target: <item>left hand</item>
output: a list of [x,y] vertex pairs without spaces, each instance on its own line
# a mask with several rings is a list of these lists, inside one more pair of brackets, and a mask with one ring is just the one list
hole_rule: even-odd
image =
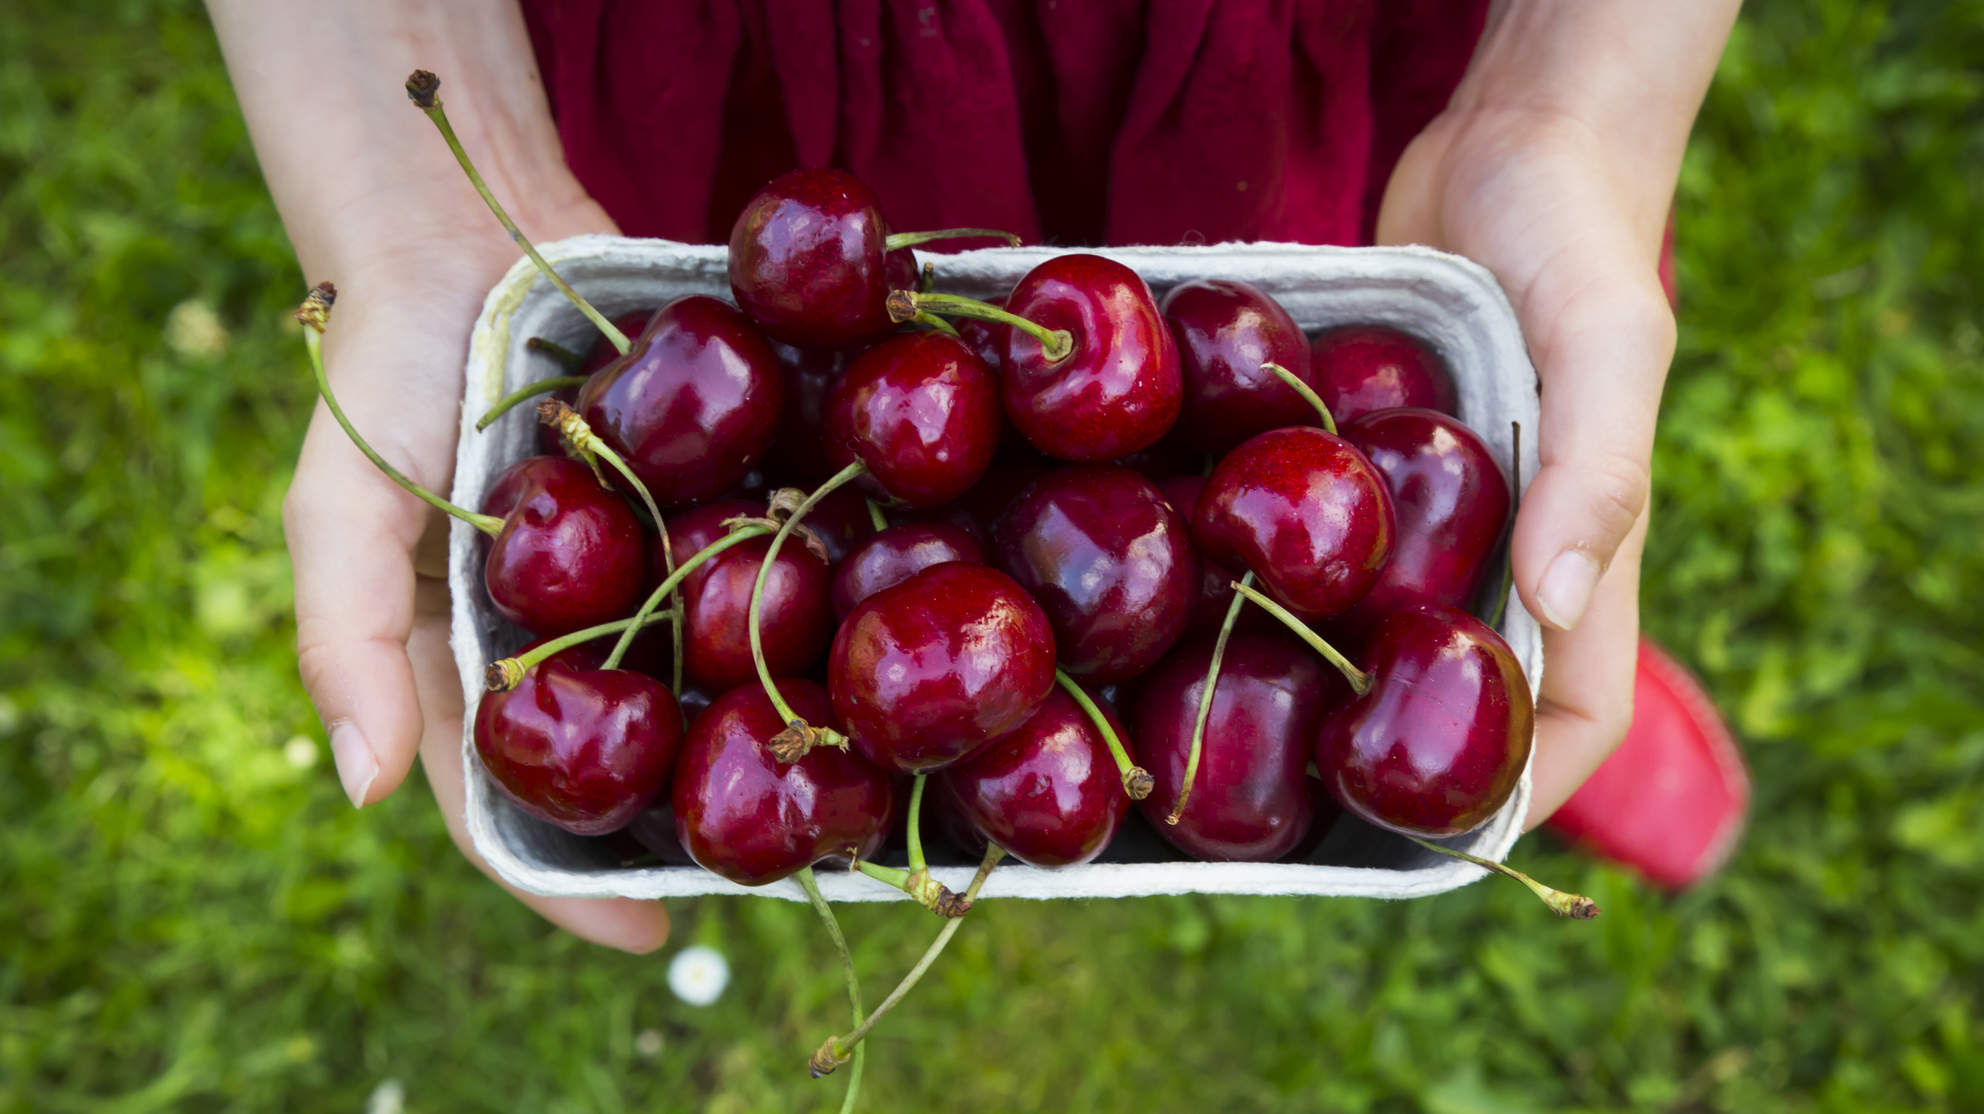
[[1675,321],[1656,272],[1672,182],[1647,182],[1599,131],[1568,115],[1512,108],[1470,108],[1439,116],[1406,150],[1389,182],[1377,228],[1379,244],[1422,243],[1469,257],[1490,269],[1510,296],[1541,380],[1540,470],[1525,491],[1512,542],[1516,585],[1527,608],[1543,623],[1546,667],[1539,697],[1529,828],[1553,813],[1621,741],[1631,720],[1638,623],[1637,593],[1646,528],[1653,435],[1660,397],[1675,345]]

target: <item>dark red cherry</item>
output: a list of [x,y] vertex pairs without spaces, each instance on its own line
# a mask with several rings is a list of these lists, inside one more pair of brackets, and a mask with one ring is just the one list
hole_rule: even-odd
[[1150,481],[1128,469],[1111,464],[1057,468],[1032,484],[1008,508],[994,529],[994,551],[998,565],[1032,595],[1047,615],[1055,634],[1057,660],[1067,672],[1101,684],[1126,679],[1150,667],[1170,649],[1188,623],[1200,589],[1200,570],[1186,518],[1178,514]]
[[1349,442],[1313,427],[1289,427],[1257,435],[1225,455],[1208,479],[1194,513],[1193,527],[1203,558],[1230,568],[1252,570],[1273,596],[1307,619],[1340,614],[1356,602],[1375,582],[1393,547],[1397,524],[1389,495],[1378,471]]
[[614,491],[602,487],[586,464],[560,457],[531,457],[512,466],[494,482],[481,513],[502,516],[505,524],[490,544],[483,577],[492,603],[505,618],[539,635],[557,635],[627,616],[640,602],[646,563],[644,531],[626,502]]
[[[768,744],[786,726],[759,685],[738,686],[714,702],[689,728],[670,795],[678,840],[699,865],[740,885],[763,886],[852,847],[865,857],[881,844],[892,808],[892,775],[850,751],[818,746],[790,765],[775,761]],[[824,689],[811,680],[779,678],[775,682],[793,710],[812,724],[832,723],[832,709]]]
[[[1109,750],[1095,726],[1072,697],[1057,687],[1022,726],[997,738],[979,752],[936,773],[933,786],[943,809],[960,813],[981,833],[1024,863],[1053,868],[1090,861],[1105,849],[1128,810],[1129,801]],[[1120,739],[1126,734],[1120,724],[1108,716]]]
[[483,694],[475,710],[473,739],[482,763],[505,794],[529,814],[579,835],[599,835],[624,827],[667,786],[682,735],[682,724],[675,698],[661,681],[629,670],[599,668],[606,652],[593,643],[565,649],[525,672],[516,685],[506,691]]
[[822,543],[831,563],[838,564],[855,545],[875,532],[867,501],[861,491],[852,485],[836,489],[820,500],[803,520],[802,526]]
[[[618,358],[620,353],[603,333],[598,335],[578,366],[559,374],[590,376]],[[547,455],[561,455],[565,452],[561,434],[555,426],[539,423],[536,429],[537,452]],[[620,315],[611,321],[627,337],[637,336],[652,315],[652,309]],[[552,393],[548,397],[576,408],[579,388],[565,388]]]
[[1143,679],[1133,705],[1127,742],[1138,762],[1152,774],[1155,788],[1138,806],[1159,834],[1185,853],[1204,860],[1274,861],[1293,849],[1310,830],[1315,807],[1305,776],[1317,728],[1348,687],[1312,653],[1285,634],[1233,634],[1227,645],[1190,797],[1177,825],[1165,823],[1182,783],[1214,642],[1208,638],[1181,645]]
[[828,387],[842,372],[848,359],[842,352],[807,350],[774,343],[773,349],[786,373],[787,399],[778,432],[768,452],[764,467],[781,482],[811,488],[826,480],[835,470],[828,459],[824,430],[824,408]]
[[1336,624],[1341,628],[1366,631],[1391,612],[1420,601],[1461,608],[1471,599],[1505,529],[1511,504],[1507,481],[1483,439],[1454,418],[1426,408],[1378,410],[1340,428],[1344,437],[1362,452],[1384,478],[1394,506],[1398,531],[1392,555],[1370,591]]
[[1286,426],[1314,424],[1317,416],[1311,404],[1262,365],[1276,363],[1313,387],[1308,342],[1286,310],[1256,286],[1235,280],[1201,279],[1172,288],[1163,302],[1163,313],[1178,346],[1183,386],[1183,413],[1189,415],[1176,432],[1201,452],[1221,453],[1259,433]]
[[928,567],[951,562],[985,565],[988,557],[978,539],[962,528],[942,521],[900,523],[872,535],[856,545],[835,568],[832,591],[835,613],[844,619],[854,607],[876,593],[897,584]]
[[1058,360],[1048,360],[1041,341],[1019,329],[1007,329],[1007,348],[998,375],[1006,413],[1022,435],[1043,452],[1060,459],[1085,462],[1114,460],[1152,445],[1170,429],[1180,410],[1181,386],[1177,349],[1146,283],[1127,266],[1093,254],[1067,254],[1051,258],[1026,274],[1011,292],[1006,309],[1049,330],[1065,330],[1073,340],[1072,352]]
[[919,773],[955,762],[1025,722],[1054,686],[1055,661],[1052,632],[1044,613],[1019,584],[997,570],[965,564],[945,564],[926,569],[858,604],[839,628],[829,655],[829,685],[835,710],[857,749],[880,766]]
[[949,502],[966,493],[986,471],[998,446],[1001,426],[996,385],[980,360],[959,339],[932,331],[893,336],[864,351],[828,389],[825,417],[830,461],[838,468],[859,459],[869,470],[860,482],[869,490],[911,507],[930,507]]
[[737,486],[764,453],[777,427],[785,400],[785,374],[768,343],[742,314],[725,302],[706,296],[685,296],[655,312],[627,355],[592,376],[580,393],[579,410],[594,432],[625,459],[661,506],[671,506],[716,496]]
[[694,866],[694,860],[682,846],[676,834],[674,815],[669,793],[662,793],[631,821],[622,832],[644,850],[653,855],[663,863],[672,866]]
[[[985,363],[988,369],[996,376],[1002,367],[1007,343],[1008,325],[976,318],[959,318],[952,322],[962,339]],[[986,299],[986,304],[1004,309],[1006,298]]]
[[[681,586],[685,615],[683,635],[685,673],[701,684],[719,691],[757,679],[750,650],[747,621],[754,584],[771,539],[762,535],[737,545],[688,573]],[[760,625],[761,642],[769,669],[776,674],[804,674],[818,661],[832,637],[834,617],[831,606],[832,572],[827,562],[802,544],[784,544],[766,579]],[[724,520],[740,516],[762,516],[763,509],[738,500],[711,504],[670,516],[670,536],[678,563],[727,534]],[[664,576],[658,558],[651,563],[649,592]]]
[[[1200,557],[1200,583],[1183,638],[1217,635],[1234,596],[1233,584],[1242,574]],[[1169,478],[1158,483],[1159,492],[1173,508],[1189,522],[1205,484],[1204,477],[1189,475]],[[1237,618],[1235,629],[1265,632],[1279,629],[1275,620],[1260,608],[1244,607]]]
[[733,227],[729,243],[728,266],[731,288],[738,305],[774,339],[807,348],[845,348],[887,335],[895,328],[885,305],[891,275],[885,261],[887,230],[875,194],[851,174],[836,169],[810,168],[791,171],[767,184],[747,203]]
[[1492,629],[1463,611],[1417,604],[1388,616],[1373,632],[1357,664],[1372,677],[1371,689],[1322,722],[1315,750],[1317,768],[1334,796],[1347,809],[1380,827],[1436,839],[1476,829],[1493,816],[1510,797],[1528,759],[1534,731],[1533,702],[1529,685],[1511,649]]
[[1426,407],[1454,415],[1458,409],[1451,372],[1431,347],[1409,334],[1385,326],[1365,325],[1340,327],[1320,333],[1311,346],[1312,383],[1340,426],[1374,410],[1399,407]]
[[1033,482],[1060,465],[1020,441],[1003,445],[983,477],[960,499],[929,512],[928,517],[951,523],[970,532],[983,542],[989,543],[995,523],[1017,495]]

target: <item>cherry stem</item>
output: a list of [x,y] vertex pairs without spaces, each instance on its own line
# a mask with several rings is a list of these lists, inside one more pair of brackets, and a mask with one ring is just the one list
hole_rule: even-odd
[[920,834],[920,813],[928,775],[918,773],[913,780],[906,822],[906,849],[910,873],[927,870],[927,864]]
[[889,234],[885,239],[885,251],[889,252],[930,242],[951,239],[978,238],[994,238],[1006,241],[1008,246],[1017,246],[1023,241],[1018,235],[998,229],[961,227],[955,228]]
[[932,313],[925,311],[916,314],[911,320],[934,331],[954,337],[960,337],[958,330],[948,321]]
[[629,339],[609,320],[574,290],[555,272],[518,228],[489,189],[460,142],[448,119],[437,91],[440,80],[428,71],[417,70],[407,79],[406,86],[409,97],[435,125],[473,186],[492,213],[543,276],[604,334],[620,354],[625,355],[631,347]]
[[313,290],[296,316],[305,324],[304,338],[317,389],[334,418],[355,446],[382,472],[397,485],[437,509],[470,525],[494,538],[504,528],[504,519],[470,511],[422,487],[385,460],[358,432],[346,415],[331,389],[324,367],[321,349],[323,328],[328,319],[330,303],[335,298],[335,288],[327,282]]
[[1509,599],[1514,594],[1513,535],[1522,497],[1521,470],[1522,466],[1521,447],[1521,426],[1519,421],[1511,420],[1512,444],[1512,471],[1514,478],[1510,520],[1505,539],[1504,568],[1500,579],[1501,591],[1496,597],[1492,616],[1488,621],[1489,627],[1500,630]]
[[978,300],[950,294],[925,293],[909,290],[896,290],[889,293],[887,304],[891,318],[899,323],[915,319],[918,314],[925,312],[990,321],[1017,329],[1036,339],[1042,345],[1045,358],[1050,362],[1059,362],[1073,353],[1073,335],[1066,330],[1050,329],[1001,308]]
[[[835,914],[820,892],[813,870],[810,866],[798,871],[796,878],[822,922],[834,944],[843,966],[853,1023],[858,1028],[864,1020],[859,983],[850,950]],[[865,1057],[864,1049],[858,1045],[853,1051],[853,1062],[841,1114],[852,1114],[860,1091]]]
[[524,342],[526,350],[543,354],[548,356],[568,371],[576,372],[583,364],[584,358],[578,353],[545,338],[532,336]]
[[1152,776],[1144,769],[1134,763],[1121,740],[1100,709],[1082,687],[1063,670],[1056,668],[1055,680],[1081,708],[1105,742],[1118,768],[1125,793],[1132,800],[1141,800],[1148,796],[1154,784]]
[[587,380],[587,376],[559,376],[541,379],[523,386],[505,396],[486,411],[476,422],[475,429],[479,432],[483,431],[505,414],[519,405],[537,396],[569,388],[581,387]]
[[830,727],[817,727],[807,724],[783,698],[770,672],[764,655],[760,620],[764,590],[771,570],[784,543],[799,524],[826,496],[866,472],[866,466],[858,461],[846,466],[809,495],[787,516],[773,536],[756,574],[750,599],[747,621],[748,639],[754,665],[764,692],[788,729],[773,739],[774,753],[784,762],[794,761],[814,745],[830,745],[845,749],[847,741],[844,735]]
[[[1227,610],[1217,634],[1199,702],[1184,775],[1172,808],[1166,817],[1166,824],[1174,826],[1178,824],[1186,807],[1203,751],[1204,737],[1208,725],[1226,647],[1245,601],[1244,597],[1236,593]],[[1242,577],[1242,583],[1251,585],[1254,578],[1252,571]]]
[[1241,582],[1234,582],[1235,590],[1266,610],[1302,639],[1340,671],[1357,695],[1364,695],[1372,685],[1371,675],[1359,669],[1297,616],[1262,593]]
[[1333,417],[1327,406],[1313,388],[1282,365],[1272,362],[1262,364],[1263,369],[1271,371],[1314,408],[1319,413],[1323,429],[1333,436],[1339,432]]
[[888,528],[889,524],[884,512],[880,505],[873,499],[866,499],[865,503],[872,528],[878,533]]
[[853,869],[903,892],[939,917],[950,918],[962,917],[971,907],[970,897],[962,898],[932,876],[926,864],[908,869],[890,867],[856,858],[851,865]]
[[[858,1052],[861,1042],[873,1029],[911,990],[943,951],[963,921],[955,919],[946,923],[915,965],[866,1019],[847,1034],[828,1038],[812,1056],[808,1065],[815,1078],[830,1072]],[[975,900],[985,881],[1005,852],[996,844],[988,844],[984,857],[965,893],[966,902]]]
[[1478,866],[1521,882],[1559,916],[1584,920],[1592,919],[1599,915],[1600,909],[1589,897],[1558,890],[1536,881],[1527,875],[1504,864],[1440,845],[1406,833],[1396,833],[1428,850]]
[[[485,669],[485,689],[497,693],[513,688],[528,671],[550,657],[568,648],[610,634],[623,634],[623,639],[648,625],[671,620],[673,615],[664,613],[612,621],[575,631],[544,642],[521,654],[492,662]],[[602,669],[615,669],[618,663],[610,658]]]
[[[694,554],[677,566],[650,594],[633,618],[639,623],[644,625],[651,614],[658,609],[661,602],[675,593],[682,581],[698,567],[723,552],[751,538],[771,533],[770,527],[762,524],[745,524],[734,527],[730,533]],[[607,658],[606,668],[615,668],[631,646],[637,626],[624,633]]]

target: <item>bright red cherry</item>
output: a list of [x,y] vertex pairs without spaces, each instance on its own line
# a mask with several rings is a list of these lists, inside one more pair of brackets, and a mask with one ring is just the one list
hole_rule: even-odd
[[986,471],[998,446],[1001,426],[996,385],[981,361],[957,338],[934,332],[916,332],[889,338],[864,351],[829,388],[825,402],[828,455],[838,468],[859,460],[869,471],[859,482],[869,489],[910,507],[931,507],[952,501],[967,492]]
[[491,542],[484,566],[484,584],[496,609],[507,619],[539,635],[556,635],[624,617],[639,605],[646,563],[644,531],[632,511],[618,493],[601,487],[587,465],[562,457],[530,457],[512,466],[496,478],[482,506],[482,513],[503,518],[504,526]]
[[945,521],[900,523],[873,534],[857,544],[835,568],[832,593],[835,613],[844,618],[865,599],[925,569],[943,563],[960,562],[982,565],[987,563],[986,551],[977,538],[964,529]]
[[[562,374],[589,376],[618,359],[621,354],[603,333],[598,336],[577,367]],[[536,427],[537,452],[546,455],[561,455],[565,452],[561,434],[555,426],[541,423]],[[652,309],[621,315],[611,320],[616,328],[629,337],[637,336],[652,315]],[[579,388],[560,389],[548,396],[576,409]]]
[[1254,285],[1233,280],[1204,279],[1179,285],[1168,293],[1161,308],[1179,349],[1183,386],[1183,412],[1190,417],[1177,428],[1180,436],[1202,452],[1221,453],[1259,433],[1286,426],[1313,424],[1317,416],[1312,406],[1264,365],[1273,362],[1313,387],[1308,341],[1285,309]]
[[[747,620],[754,583],[771,541],[762,535],[732,547],[689,572],[681,586],[685,615],[683,634],[685,674],[717,692],[757,680],[749,646]],[[783,546],[767,577],[759,627],[768,667],[774,674],[804,674],[816,664],[832,638],[834,618],[831,606],[832,573],[828,563],[801,543]],[[678,563],[728,534],[724,521],[738,517],[763,517],[763,506],[724,500],[670,516],[670,538]],[[658,555],[651,563],[649,591],[666,575]]]
[[1312,383],[1340,426],[1374,410],[1399,407],[1425,407],[1454,415],[1458,408],[1451,371],[1431,347],[1409,334],[1382,325],[1341,326],[1318,335],[1311,347]]
[[890,288],[890,274],[885,259],[888,230],[874,193],[850,173],[836,169],[808,168],[788,172],[766,185],[748,202],[732,228],[728,257],[729,279],[736,303],[774,339],[806,348],[845,348],[884,336],[895,328],[885,304]]
[[[993,741],[977,753],[934,774],[934,786],[945,810],[959,813],[984,837],[989,838],[1021,861],[1036,866],[1055,867],[1090,861],[1105,849],[1129,808],[1111,753],[1091,720],[1069,694],[1056,688],[1024,724]],[[1120,739],[1124,734],[1121,725],[1105,712]]]
[[857,749],[881,767],[920,773],[957,761],[1026,721],[1054,687],[1055,661],[1052,632],[1044,613],[1022,587],[997,570],[964,564],[946,564],[928,568],[860,603],[842,623],[829,654],[829,685],[835,710]]

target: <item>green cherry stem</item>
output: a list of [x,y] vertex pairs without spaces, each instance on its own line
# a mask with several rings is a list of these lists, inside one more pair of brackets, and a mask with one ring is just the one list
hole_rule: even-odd
[[767,697],[787,727],[769,743],[780,762],[794,762],[815,745],[830,745],[846,749],[846,736],[831,727],[817,727],[806,723],[784,699],[771,675],[764,655],[760,620],[764,590],[772,567],[784,543],[801,522],[826,496],[866,472],[866,466],[857,461],[846,466],[809,495],[787,516],[773,536],[756,574],[748,608],[747,622],[748,640],[755,669]]
[[947,316],[979,319],[1006,325],[1033,337],[1042,345],[1044,357],[1051,362],[1060,362],[1073,352],[1073,335],[1066,330],[1050,329],[1003,309],[978,300],[950,294],[922,293],[911,290],[895,290],[888,295],[887,306],[892,319],[899,323],[914,320],[919,314],[927,312]]
[[889,524],[883,509],[873,498],[864,500],[873,531],[878,533],[888,528]]
[[1327,406],[1317,393],[1306,383],[1283,366],[1272,361],[1262,364],[1263,369],[1271,371],[1314,408],[1319,413],[1323,429],[1332,435],[1336,435],[1338,431],[1333,417]]
[[913,780],[906,821],[906,850],[909,870],[912,875],[919,871],[927,871],[927,862],[920,834],[920,814],[928,776],[919,772]]
[[1141,800],[1148,796],[1154,784],[1152,776],[1132,760],[1120,738],[1098,706],[1082,687],[1064,671],[1056,668],[1055,681],[1079,706],[1102,737],[1118,768],[1125,793],[1132,800]]
[[1359,669],[1304,622],[1284,607],[1243,582],[1233,582],[1236,592],[1262,607],[1315,650],[1343,675],[1355,693],[1361,696],[1370,689],[1372,682],[1371,675]]
[[893,251],[930,242],[951,239],[976,238],[994,238],[1006,241],[1008,246],[1017,246],[1022,242],[1021,237],[1009,232],[995,229],[963,227],[912,232],[892,233],[885,237],[885,251]]
[[491,537],[500,533],[504,526],[504,519],[470,511],[422,487],[385,460],[358,432],[346,415],[330,387],[322,358],[322,336],[336,292],[333,284],[325,281],[315,286],[294,316],[305,325],[304,339],[317,390],[336,421],[355,446],[383,473],[395,484],[439,510],[465,522]]
[[[677,590],[682,581],[695,569],[721,553],[754,537],[762,536],[773,532],[767,524],[743,524],[733,528],[731,532],[683,561],[652,591],[633,618],[637,624],[644,625],[652,613]],[[625,632],[608,657],[606,668],[616,667],[631,646],[636,628],[631,628]]]
[[961,897],[932,876],[926,864],[910,869],[890,867],[860,859],[854,859],[852,869],[903,892],[925,908],[940,917],[955,918],[963,916],[971,908],[971,899]]
[[415,69],[404,84],[411,101],[432,121],[476,191],[510,236],[544,277],[599,329],[623,356],[632,345],[627,337],[555,272],[518,228],[489,189],[462,145],[446,114],[438,93],[439,79],[429,71]]
[[524,345],[526,350],[546,355],[568,371],[575,372],[583,365],[584,358],[579,354],[546,338],[533,336],[525,340]]
[[[809,1067],[815,1078],[829,1073],[857,1052],[862,1041],[882,1018],[896,1006],[916,984],[943,951],[962,923],[962,919],[953,919],[946,923],[914,966],[867,1018],[849,1033],[828,1038],[810,1058]],[[984,857],[963,898],[967,904],[975,900],[985,881],[1005,852],[996,844],[988,844]]]
[[1529,876],[1504,864],[1436,844],[1416,836],[1404,833],[1396,833],[1428,850],[1478,866],[1521,882],[1559,916],[1584,920],[1595,918],[1601,912],[1595,902],[1585,896],[1558,890],[1536,881]]
[[1509,598],[1514,594],[1513,536],[1522,498],[1522,485],[1521,426],[1519,421],[1511,420],[1512,444],[1512,470],[1514,478],[1510,522],[1504,541],[1504,568],[1499,581],[1502,591],[1495,597],[1493,615],[1488,620],[1488,626],[1500,630]]
[[[576,645],[611,634],[629,635],[648,625],[671,620],[673,615],[662,613],[608,622],[572,632],[547,641],[519,655],[491,662],[485,669],[485,688],[492,692],[506,691],[514,687],[529,670],[555,654]],[[613,669],[619,663],[610,659],[602,668]]]
[[[1184,775],[1172,808],[1165,818],[1167,825],[1178,825],[1186,807],[1203,751],[1204,739],[1214,701],[1214,696],[1227,644],[1246,598],[1236,593],[1224,616],[1214,644],[1198,707]],[[1242,577],[1242,582],[1251,586],[1254,576],[1249,572]]]
[[911,321],[937,332],[953,337],[960,337],[959,332],[950,322],[928,311],[916,313]]
[[582,386],[589,377],[573,375],[549,377],[529,383],[508,394],[493,405],[478,418],[474,428],[479,432],[483,431],[509,411],[535,397],[560,390]]
[[[865,1021],[858,978],[844,934],[832,909],[820,892],[813,870],[810,866],[799,871],[796,877],[831,938],[842,962],[853,1023],[857,1028]],[[853,1064],[842,1106],[842,1114],[852,1114],[860,1091],[865,1057],[863,1047],[857,1046],[853,1051]]]

